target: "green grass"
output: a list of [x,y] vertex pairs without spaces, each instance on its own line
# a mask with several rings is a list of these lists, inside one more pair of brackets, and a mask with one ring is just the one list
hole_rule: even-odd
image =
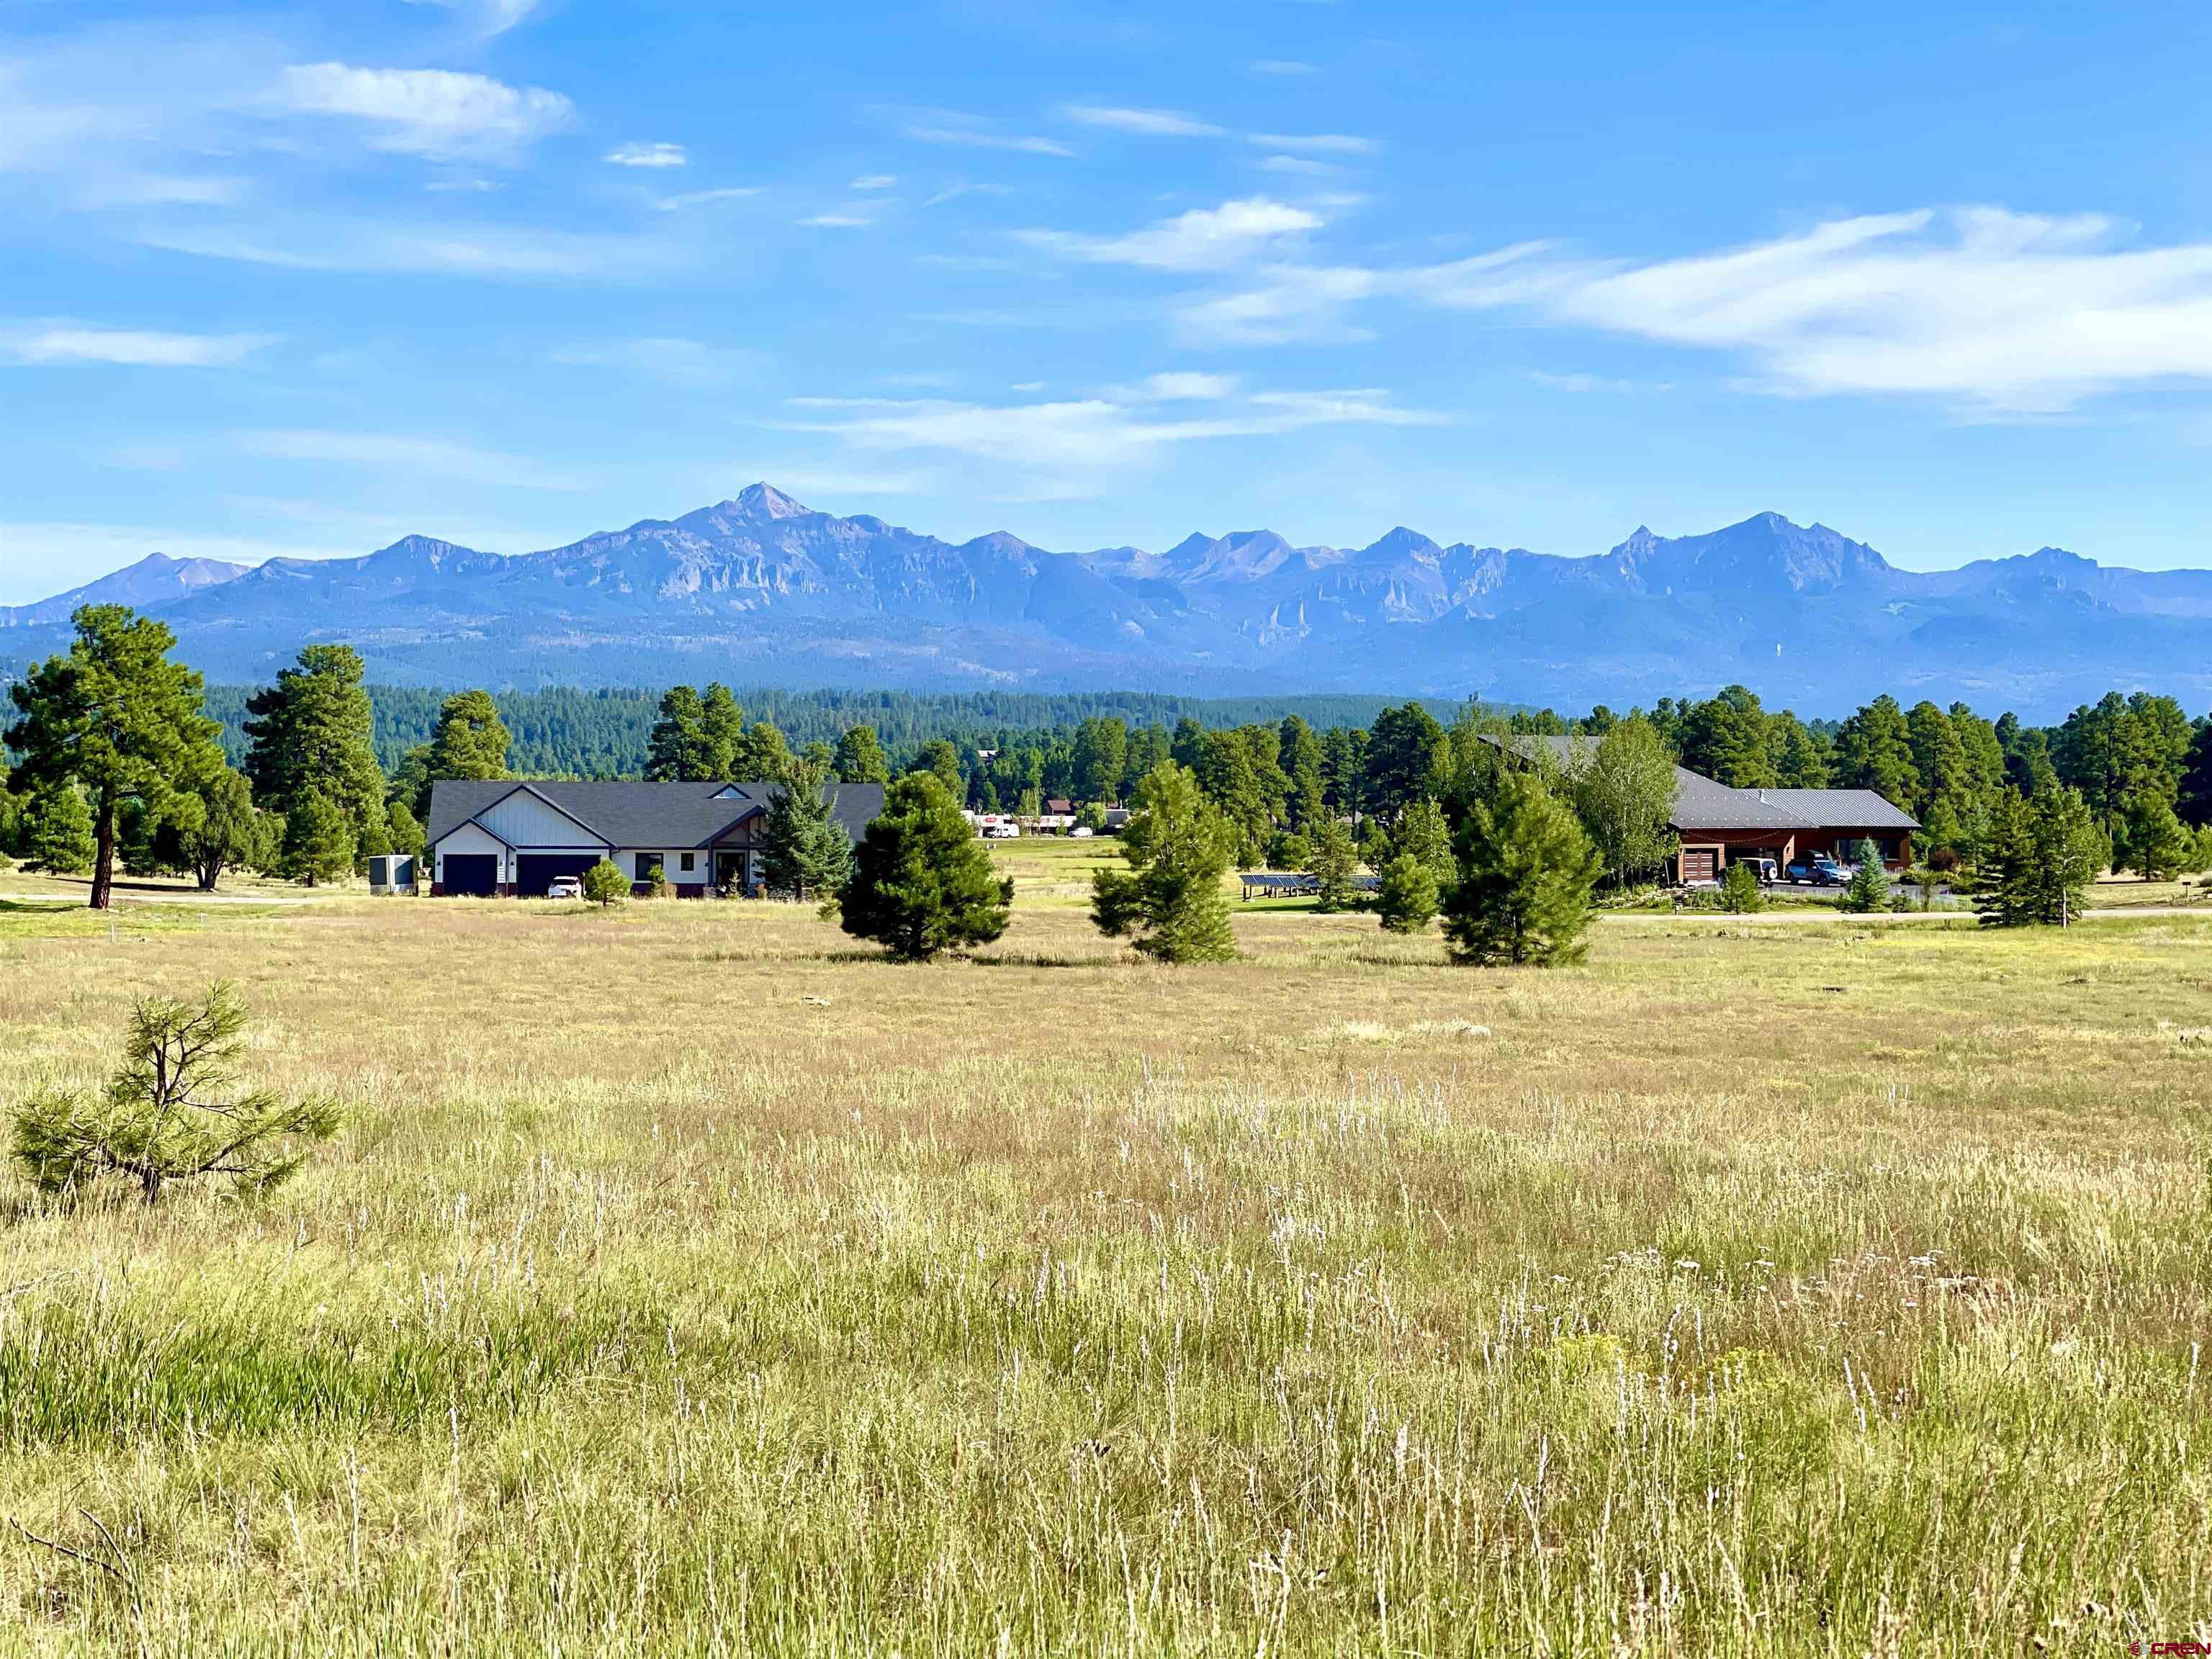
[[342,1139],[268,1202],[51,1206],[15,1183],[0,1240],[0,1516],[75,1556],[0,1528],[0,1651],[145,1653],[2062,1653],[2212,1633],[2212,1409],[2199,1348],[2212,1324],[2212,921],[2115,917],[2063,934],[1663,915],[1601,920],[1588,967],[1554,973],[1450,968],[1437,938],[1389,939],[1368,918],[1238,909],[1243,963],[1172,971],[1098,939],[1079,912],[1091,843],[994,846],[1040,889],[984,963],[887,966],[799,906],[336,901],[256,918],[210,909],[0,944],[0,1096],[104,1076],[128,997],[236,978],[256,1005],[256,1074],[346,1103]]

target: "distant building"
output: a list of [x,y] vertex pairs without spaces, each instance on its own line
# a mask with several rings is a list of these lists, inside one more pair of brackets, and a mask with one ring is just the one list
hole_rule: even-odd
[[[603,860],[611,860],[641,890],[657,866],[678,896],[696,897],[719,891],[753,892],[762,878],[762,836],[768,805],[783,785],[767,782],[651,783],[626,781],[441,781],[434,783],[427,834],[433,896],[542,896],[556,877],[580,875]],[[835,815],[856,842],[883,808],[883,785],[833,783]]]

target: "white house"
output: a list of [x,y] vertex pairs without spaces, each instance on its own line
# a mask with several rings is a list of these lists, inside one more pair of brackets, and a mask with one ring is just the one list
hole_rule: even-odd
[[[645,783],[628,781],[442,781],[434,783],[427,834],[432,895],[543,896],[556,877],[579,875],[605,858],[641,885],[657,865],[678,896],[703,896],[713,891],[752,892],[761,878],[761,833],[768,805],[782,785],[768,782]],[[883,786],[832,784],[835,814],[856,842],[882,808]]]

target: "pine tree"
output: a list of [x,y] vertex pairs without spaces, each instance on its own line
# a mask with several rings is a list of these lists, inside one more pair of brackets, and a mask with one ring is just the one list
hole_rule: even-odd
[[1368,732],[1365,746],[1365,775],[1363,785],[1367,810],[1387,821],[1393,821],[1416,799],[1434,794],[1448,759],[1447,735],[1434,716],[1419,702],[1409,702],[1399,708],[1386,708],[1378,714]]
[[1755,694],[1741,685],[1731,685],[1712,698],[1692,706],[1684,720],[1682,744],[1683,763],[1687,769],[1734,787],[1748,788],[1778,786],[1780,779],[1773,757],[1769,718]]
[[81,785],[92,817],[91,908],[106,908],[111,903],[119,815],[127,801],[157,810],[168,797],[216,757],[216,724],[204,716],[201,677],[167,656],[176,642],[169,629],[119,605],[87,605],[73,613],[76,636],[66,654],[43,660],[8,690],[21,718],[5,731],[4,744],[20,756],[11,787]]
[[929,772],[938,779],[947,794],[957,805],[964,800],[966,786],[962,773],[958,751],[950,741],[942,738],[931,739],[922,746],[915,770]]
[[386,790],[375,756],[374,709],[363,684],[365,668],[358,653],[345,645],[316,645],[302,649],[295,665],[280,672],[276,684],[249,698],[245,731],[252,742],[244,767],[259,805],[285,813],[302,793],[319,794],[344,814],[356,845],[381,838]]
[[174,831],[178,862],[192,872],[202,891],[215,891],[227,870],[263,865],[270,856],[264,817],[254,805],[250,783],[242,774],[219,763],[192,785],[198,811],[180,822]]
[[1440,805],[1425,798],[1410,806],[1387,837],[1388,860],[1410,856],[1428,868],[1437,882],[1439,891],[1455,878],[1455,871],[1449,823]]
[[92,869],[97,852],[92,815],[82,792],[72,781],[39,785],[32,793],[24,814],[20,842],[24,860],[30,867],[55,874],[80,875]]
[[840,737],[833,754],[833,767],[838,781],[850,784],[889,783],[890,778],[889,763],[873,726],[862,724],[848,727]]
[[2104,862],[2105,843],[2085,803],[2076,790],[2054,786],[2029,800],[2008,789],[1994,802],[1972,890],[1982,923],[1988,926],[2065,925],[2082,911],[2088,887]]
[[1108,937],[1128,937],[1139,952],[1169,963],[1231,960],[1236,955],[1223,879],[1230,866],[1237,832],[1203,796],[1190,769],[1164,760],[1133,792],[1133,812],[1120,837],[1127,872],[1101,867],[1093,873],[1093,921]]
[[341,1121],[335,1103],[323,1098],[286,1103],[267,1091],[240,1092],[236,1086],[246,1009],[233,987],[218,981],[197,1005],[156,998],[135,1005],[123,1065],[97,1100],[58,1089],[34,1095],[14,1112],[13,1154],[32,1181],[49,1194],[82,1190],[106,1177],[132,1182],[145,1203],[157,1202],[172,1182],[210,1176],[226,1177],[244,1194],[263,1194],[290,1176],[302,1163],[311,1145],[333,1136]]
[[1838,787],[1872,789],[1905,811],[1918,799],[1923,783],[1912,761],[1908,722],[1895,698],[1884,695],[1862,708],[1845,722],[1837,735],[1836,781]]
[[[428,780],[490,781],[507,777],[511,737],[492,696],[483,690],[471,690],[447,697],[441,708],[423,761]],[[412,793],[402,797],[414,811],[420,805]]]
[[1324,744],[1305,720],[1293,713],[1282,720],[1279,737],[1279,764],[1289,783],[1285,805],[1290,828],[1305,833],[1327,813]]
[[825,767],[803,760],[795,763],[787,781],[771,797],[763,823],[763,875],[769,890],[801,898],[835,896],[851,877],[853,847],[843,824],[835,817],[836,789]]
[[285,817],[280,864],[287,877],[311,887],[346,877],[354,868],[357,843],[351,821],[339,805],[318,793],[304,792],[295,796]]
[[744,715],[730,690],[718,682],[707,685],[701,700],[698,763],[703,770],[703,781],[750,780],[771,775],[744,769]]
[[1340,819],[1327,816],[1316,826],[1310,840],[1310,865],[1316,892],[1316,909],[1326,914],[1353,908],[1358,902],[1359,893],[1356,880],[1360,856],[1350,831]]
[[386,815],[388,846],[393,854],[419,856],[425,851],[426,841],[424,830],[404,801],[395,799],[389,804]]
[[1839,899],[1839,908],[1850,913],[1869,914],[1887,908],[1890,894],[1889,882],[1879,848],[1870,841],[1861,841],[1854,851],[1855,866],[1852,876]]
[[599,904],[604,909],[628,899],[631,892],[631,881],[611,860],[603,858],[585,872],[581,883],[583,897],[588,902]]
[[648,740],[645,775],[647,781],[665,782],[710,781],[711,769],[704,730],[704,711],[696,690],[689,685],[680,684],[671,687],[663,696]]
[[1753,865],[1739,860],[1730,862],[1724,870],[1720,884],[1720,895],[1723,908],[1730,913],[1741,914],[1758,913],[1765,908],[1765,900]]
[[1384,866],[1375,906],[1383,930],[1407,935],[1425,933],[1438,911],[1442,897],[1437,874],[1430,864],[1410,854],[1401,854]]
[[999,939],[1007,926],[1013,890],[1012,879],[998,878],[987,850],[963,815],[957,799],[934,775],[927,772],[910,775],[888,786],[883,812],[869,826],[854,854],[854,870],[840,898],[841,924],[847,933],[883,944],[896,960],[921,961]]
[[1474,803],[1455,840],[1459,875],[1444,902],[1445,930],[1455,959],[1462,963],[1558,965],[1580,961],[1585,953],[1591,890],[1600,869],[1599,857],[1571,813],[1533,775],[1510,770],[1500,780],[1488,799]]
[[2159,795],[2147,792],[2130,799],[2123,817],[2124,832],[2119,842],[2125,850],[2118,860],[2150,881],[2172,880],[2192,859],[2192,840],[2169,804]]

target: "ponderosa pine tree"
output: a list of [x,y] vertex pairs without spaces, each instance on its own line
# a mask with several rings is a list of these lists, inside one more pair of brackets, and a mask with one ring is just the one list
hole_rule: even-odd
[[167,627],[119,605],[87,605],[73,613],[76,635],[67,653],[41,661],[8,690],[21,718],[5,731],[5,744],[19,756],[12,787],[81,786],[90,813],[93,841],[91,908],[110,908],[119,817],[126,801],[155,809],[216,755],[216,724],[204,715],[201,676],[167,658],[175,637]]
[[1387,837],[1388,860],[1392,862],[1402,857],[1412,857],[1430,871],[1440,890],[1455,877],[1450,826],[1443,811],[1436,801],[1424,798],[1409,806]]
[[1386,931],[1408,935],[1424,933],[1437,914],[1443,896],[1434,867],[1412,854],[1400,854],[1383,867],[1375,904],[1381,927]]
[[581,880],[582,896],[588,902],[597,903],[605,909],[629,898],[632,891],[630,878],[611,860],[603,858],[585,872]]
[[365,667],[358,653],[344,645],[314,645],[302,649],[295,665],[281,671],[275,684],[249,697],[244,729],[251,743],[243,769],[252,783],[257,804],[285,813],[301,795],[318,794],[344,814],[356,846],[383,833],[386,784],[375,757],[374,710],[364,684]]
[[1592,889],[1601,868],[1599,857],[1572,813],[1532,775],[1509,770],[1487,797],[1473,804],[1455,839],[1459,875],[1443,902],[1444,928],[1455,960],[1466,963],[1560,965],[1579,961],[1586,952]]
[[250,783],[244,775],[219,762],[191,785],[198,811],[175,823],[172,831],[177,862],[191,871],[201,890],[213,892],[228,870],[265,865],[271,856],[264,817],[256,809]]
[[395,799],[389,803],[386,814],[388,850],[394,854],[419,856],[426,850],[425,830],[404,801]]
[[2192,839],[2170,805],[2158,793],[2147,792],[2130,799],[2122,817],[2120,836],[2117,838],[2116,861],[2152,882],[2174,879],[2191,860],[2194,849]]
[[1885,694],[1856,712],[1838,731],[1836,745],[1835,781],[1838,787],[1872,789],[1904,810],[1909,811],[1920,794],[1921,780],[1912,761],[1908,722],[1896,699]]
[[1000,939],[1009,920],[1014,883],[997,875],[988,851],[963,816],[957,799],[933,773],[920,771],[888,786],[883,812],[870,824],[854,853],[854,872],[840,898],[840,921],[845,933],[882,944],[896,960],[922,961]]
[[1128,938],[1137,951],[1162,962],[1182,963],[1233,960],[1236,953],[1223,881],[1233,855],[1237,832],[1202,793],[1191,770],[1170,760],[1163,762],[1140,781],[1133,793],[1132,813],[1120,836],[1127,872],[1102,868],[1094,873],[1092,918],[1107,937]]
[[704,728],[704,712],[697,691],[688,684],[672,685],[660,700],[658,715],[648,738],[645,777],[653,782],[709,781],[714,773]]
[[287,877],[311,887],[342,878],[352,872],[358,847],[352,821],[341,806],[318,793],[308,791],[296,794],[285,815],[279,866]]
[[728,687],[718,682],[708,684],[701,696],[700,735],[700,764],[705,768],[705,780],[750,780],[770,775],[744,769],[741,763],[745,726],[744,712]]
[[783,731],[773,722],[763,719],[746,723],[735,744],[731,762],[733,777],[747,781],[780,781],[788,775],[794,760]]
[[861,724],[848,727],[840,737],[833,753],[832,767],[839,781],[850,784],[889,783],[890,778],[889,763],[873,726]]
[[1327,816],[1315,826],[1310,837],[1310,864],[1316,894],[1316,909],[1326,915],[1356,908],[1360,896],[1357,881],[1359,852],[1347,825],[1333,816]]
[[[429,780],[493,781],[507,777],[511,736],[490,693],[475,689],[448,696],[442,704],[424,757]],[[409,797],[410,811],[416,811],[421,804]]]
[[30,794],[18,837],[22,857],[28,866],[53,874],[78,875],[92,870],[97,854],[93,817],[83,794],[73,781],[40,784]]

